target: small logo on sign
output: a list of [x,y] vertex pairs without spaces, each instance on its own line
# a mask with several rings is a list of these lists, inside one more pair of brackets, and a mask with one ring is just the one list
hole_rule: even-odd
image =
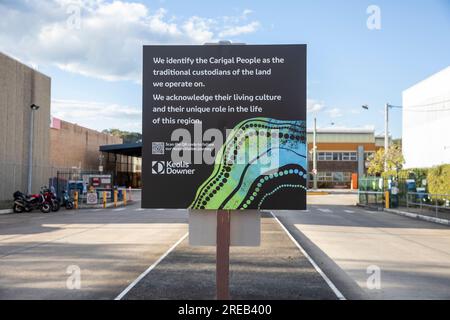
[[164,174],[165,172],[165,163],[162,161],[153,161],[152,164],[152,174]]

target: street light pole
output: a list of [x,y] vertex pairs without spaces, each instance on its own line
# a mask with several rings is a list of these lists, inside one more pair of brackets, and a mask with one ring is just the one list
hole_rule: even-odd
[[387,163],[387,158],[389,143],[389,105],[387,102],[385,105],[385,132],[384,151],[384,170],[386,173],[388,168]]
[[317,152],[316,135],[317,131],[316,124],[316,118],[314,118],[313,137],[313,180],[313,189],[317,190]]
[[[400,109],[404,108],[401,106],[389,105],[391,104],[387,103],[385,105],[385,127],[384,156],[384,171],[386,172],[388,168],[387,165],[387,157],[389,145],[389,108],[396,108]],[[362,105],[362,109],[369,110],[369,106],[367,105]]]
[[28,178],[27,193],[30,194],[32,193],[32,181],[33,167],[32,169],[33,163],[33,151],[34,131],[34,115],[35,111],[39,109],[39,106],[33,104],[29,107],[31,108],[30,124],[29,145],[28,169]]

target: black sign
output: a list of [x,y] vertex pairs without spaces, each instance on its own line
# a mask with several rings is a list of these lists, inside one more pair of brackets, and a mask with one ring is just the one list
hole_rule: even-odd
[[142,204],[143,208],[179,208],[223,210],[256,209],[306,209],[307,156],[306,137],[306,45],[212,45],[208,46],[144,46],[143,96],[143,181]]

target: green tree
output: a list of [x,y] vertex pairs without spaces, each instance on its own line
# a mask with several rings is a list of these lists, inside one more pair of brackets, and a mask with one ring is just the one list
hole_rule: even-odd
[[110,134],[114,136],[122,138],[124,144],[141,142],[142,140],[142,134],[137,132],[134,132],[122,131],[118,129],[112,128],[114,129],[106,129],[102,131],[103,133]]
[[[369,163],[368,170],[368,175],[374,175],[378,176],[383,174],[387,174],[391,175],[393,174],[397,175],[402,168],[404,163],[404,159],[401,148],[399,144],[392,144],[389,148],[387,154],[384,153],[384,149],[380,149],[373,155],[368,159]],[[384,164],[386,158],[387,162],[387,173],[384,169]]]
[[381,175],[384,171],[384,149],[379,149],[379,150],[368,158],[369,165],[368,166],[368,174],[373,176],[377,176]]
[[450,164],[445,164],[447,165],[442,165],[434,167],[429,169],[427,178],[428,184],[428,189],[430,193],[435,194],[450,194]]

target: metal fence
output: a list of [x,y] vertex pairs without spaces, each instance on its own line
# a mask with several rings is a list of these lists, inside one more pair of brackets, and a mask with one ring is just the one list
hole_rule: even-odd
[[[13,193],[17,191],[27,192],[28,178],[28,165],[19,163],[15,163],[0,161],[0,209],[8,209],[12,207]],[[45,186],[57,188],[57,177],[58,171],[78,171],[75,169],[38,165],[33,165],[32,193],[38,193],[41,187]]]
[[[106,205],[111,206],[115,203],[119,205],[125,204],[125,200],[127,204],[133,201],[141,201],[141,189],[117,188],[117,196],[115,200],[114,194],[114,190],[111,191],[111,196],[108,195],[106,198]],[[94,192],[90,193],[90,192],[84,194],[80,194],[78,198],[78,208],[90,208],[95,207],[99,208],[103,207],[103,202],[102,191],[98,192]],[[96,202],[92,202],[88,201],[88,196],[91,194],[96,194]]]
[[444,219],[450,219],[450,194],[434,194],[419,192],[406,192],[406,206],[410,212],[412,210],[415,212],[426,215]]

